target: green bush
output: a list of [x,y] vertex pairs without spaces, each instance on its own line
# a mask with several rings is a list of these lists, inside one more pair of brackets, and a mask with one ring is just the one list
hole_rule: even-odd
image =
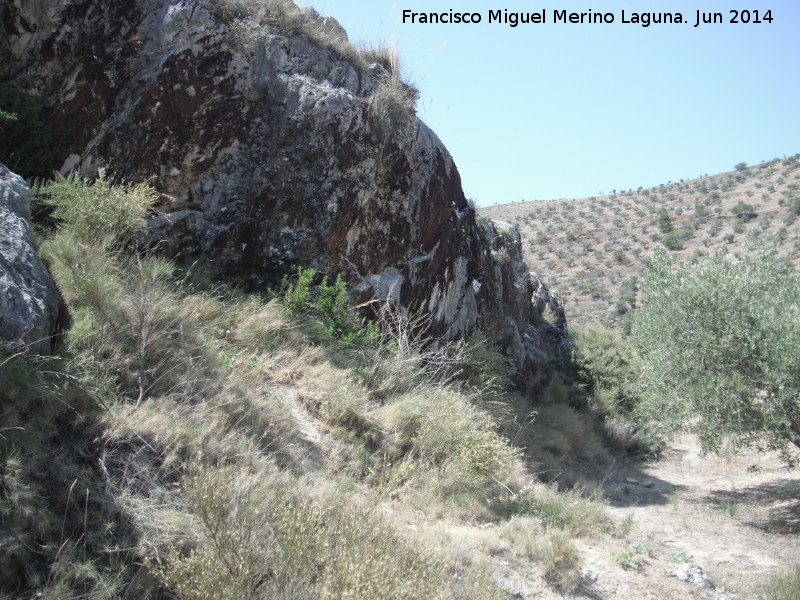
[[642,566],[646,563],[648,558],[652,558],[653,554],[652,548],[646,544],[638,543],[629,543],[623,548],[612,552],[612,556],[614,562],[626,570],[631,569],[636,569]]
[[738,202],[730,211],[738,217],[748,216],[755,213],[756,210],[754,206],[750,204],[742,202]]
[[588,391],[595,396],[601,413],[611,416],[630,415],[634,409],[636,401],[633,385],[637,377],[632,349],[616,333],[598,326],[588,326],[580,328],[570,328],[570,334],[574,348],[571,358],[573,368],[578,380],[587,385]]
[[665,247],[669,249],[674,251],[683,249],[684,245],[680,235],[678,231],[673,230],[664,237],[662,241]]
[[673,227],[673,223],[672,219],[668,213],[666,211],[659,213],[658,222],[658,226],[662,233],[668,233],[672,231]]
[[60,167],[66,156],[66,136],[62,129],[55,125],[54,120],[56,110],[45,98],[9,88],[3,86],[0,90],[0,161],[13,171],[25,178],[51,178],[54,171]]
[[485,484],[488,477],[501,478],[510,472],[518,453],[496,430],[493,420],[484,412],[474,406],[463,396],[453,391],[433,388],[424,388],[401,396],[387,409],[399,415],[394,419],[399,437],[397,446],[407,449],[408,454],[425,470],[443,474],[442,493],[446,495],[480,487]]
[[352,343],[376,343],[379,337],[378,324],[370,321],[363,328],[355,320],[355,315],[349,300],[348,289],[339,274],[331,285],[327,275],[323,276],[318,286],[313,286],[318,274],[314,269],[298,267],[296,281],[290,283],[289,276],[284,276],[282,284],[284,306],[296,315],[303,315],[319,321],[327,335],[342,341]]
[[124,244],[145,230],[147,213],[151,211],[158,194],[149,184],[122,184],[114,185],[105,177],[105,173],[101,171],[98,178],[93,181],[86,179],[74,172],[66,177],[57,176],[56,180],[39,187],[36,194],[47,204],[53,208],[53,217],[79,239],[93,243],[103,242],[110,245]]
[[644,399],[643,410],[662,430],[675,432],[691,428],[698,430],[703,448],[717,451],[728,438],[735,446],[778,450],[788,465],[798,462],[789,445],[800,446],[800,363],[795,359],[800,353],[800,273],[776,254],[776,241],[756,243],[751,240],[743,248],[736,261],[732,261],[721,251],[695,265],[676,260],[664,251],[657,252],[647,263],[648,271],[642,287],[642,307],[636,310],[631,335],[637,349],[642,378],[640,392]]
[[155,198],[155,192],[147,184],[113,186],[102,176],[93,183],[74,175],[43,186],[39,192],[55,210],[53,214],[60,224],[59,231],[42,243],[41,250],[70,309],[72,326],[66,337],[68,349],[88,385],[103,397],[127,397],[140,401],[149,396],[173,393],[189,396],[215,379],[216,359],[206,337],[196,328],[184,323],[180,310],[182,299],[173,276],[174,265],[155,256],[143,257],[127,254],[119,248],[145,229],[145,216]]
[[87,385],[104,398],[127,397],[140,401],[147,397],[171,393],[188,397],[199,390],[209,387],[216,377],[216,358],[207,338],[194,324],[185,323],[181,313],[182,298],[172,277],[173,265],[156,257],[138,258],[107,250],[101,246],[88,244],[69,231],[63,231],[42,244],[42,251],[69,306],[73,323],[66,336],[67,346]]
[[586,494],[579,489],[559,491],[555,485],[541,485],[521,493],[505,501],[497,509],[498,514],[506,518],[522,515],[539,517],[546,530],[565,531],[575,536],[589,536],[611,530],[611,524],[606,513],[600,493]]

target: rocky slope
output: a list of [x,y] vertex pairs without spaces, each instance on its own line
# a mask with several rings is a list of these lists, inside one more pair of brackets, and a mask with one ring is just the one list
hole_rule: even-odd
[[[541,359],[536,340],[549,333],[559,341],[565,330],[560,302],[529,276],[519,254],[518,236],[513,227],[478,222],[462,191],[458,171],[439,139],[413,113],[414,90],[399,80],[391,53],[355,51],[338,23],[290,3],[273,2],[267,10],[243,1],[143,0],[121,3],[12,0],[1,10],[5,41],[0,42],[0,84],[43,95],[61,109],[61,122],[71,141],[61,171],[77,169],[89,177],[103,167],[116,178],[132,181],[151,179],[163,194],[159,217],[153,221],[151,241],[175,256],[202,257],[229,280],[255,290],[304,265],[326,274],[340,273],[353,288],[356,301],[390,297],[415,310],[431,314],[435,333],[451,339],[470,332],[482,321],[499,321],[504,340],[520,368],[527,371]],[[541,318],[545,304],[556,312],[551,325]]]
[[575,324],[601,324],[622,330],[625,315],[636,302],[638,280],[644,268],[642,260],[657,248],[666,246],[680,257],[689,260],[698,260],[720,248],[734,253],[751,231],[757,236],[778,235],[781,252],[800,265],[800,154],[751,166],[740,165],[733,171],[686,181],[672,182],[649,189],[617,191],[607,196],[509,204],[482,208],[480,214],[517,224],[522,235],[524,256],[565,300],[569,321]]

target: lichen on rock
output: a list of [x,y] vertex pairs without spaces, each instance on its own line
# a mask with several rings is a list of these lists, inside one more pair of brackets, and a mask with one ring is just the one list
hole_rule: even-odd
[[4,165],[0,164],[0,350],[7,353],[24,352],[43,355],[51,354],[53,340],[59,320],[61,303],[58,291],[36,250],[30,226],[30,206],[31,194],[21,177],[10,172]]
[[[219,3],[208,0],[137,0],[121,3],[10,0],[2,26],[9,40],[0,50],[0,83],[36,91],[63,107],[73,139],[63,167],[78,168],[89,176],[100,166],[127,182],[151,179],[167,199],[151,225],[150,240],[175,257],[203,257],[224,277],[248,289],[260,289],[302,266],[330,275],[341,274],[358,302],[389,295],[405,307],[430,313],[433,333],[446,339],[464,336],[489,319],[511,323],[521,341],[527,328],[540,326],[541,300],[530,301],[541,282],[532,280],[520,256],[518,235],[507,224],[479,223],[462,189],[458,170],[442,142],[413,112],[414,89],[400,80],[390,53],[354,51],[338,23],[307,10],[289,13],[290,20],[220,10]],[[513,356],[520,369],[530,368],[536,357]],[[526,352],[524,344],[509,344],[508,352]]]

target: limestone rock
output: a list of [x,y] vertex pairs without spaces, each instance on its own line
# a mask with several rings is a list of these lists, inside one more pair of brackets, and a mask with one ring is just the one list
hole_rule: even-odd
[[10,172],[4,165],[0,164],[0,347],[5,353],[24,351],[48,356],[52,350],[52,340],[58,324],[61,302],[57,289],[34,247],[29,221],[31,194],[21,177]]
[[[356,303],[389,296],[411,309],[432,315],[434,333],[447,339],[467,335],[481,322],[499,322],[507,348],[520,372],[531,371],[545,358],[541,349],[566,340],[563,306],[522,263],[518,232],[510,225],[479,220],[465,197],[454,161],[435,134],[407,107],[414,90],[394,80],[384,64],[348,50],[346,34],[336,22],[305,8],[305,15],[325,37],[299,26],[288,33],[277,24],[258,25],[252,18],[224,15],[213,0],[135,0],[109,3],[92,0],[9,0],[0,24],[8,41],[0,45],[0,82],[42,94],[63,108],[72,143],[63,167],[93,174],[99,166],[129,182],[151,179],[166,199],[151,227],[151,241],[176,257],[202,257],[232,282],[256,290],[303,266],[328,274],[340,274],[351,287]],[[534,375],[520,375],[521,383],[533,383]]]
[[699,587],[713,587],[711,580],[705,575],[703,569],[696,564],[692,563],[687,563],[680,566],[675,572],[675,576],[681,581],[693,584]]

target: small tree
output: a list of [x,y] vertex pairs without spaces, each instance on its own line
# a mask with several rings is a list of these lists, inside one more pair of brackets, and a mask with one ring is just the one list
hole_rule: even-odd
[[683,249],[683,242],[680,235],[677,231],[672,231],[664,237],[662,241],[665,247],[671,250],[677,251]]
[[786,464],[796,466],[798,458],[789,445],[800,447],[800,330],[800,273],[775,255],[776,241],[760,245],[748,242],[736,260],[731,260],[721,251],[694,266],[677,260],[662,249],[646,262],[649,269],[642,286],[642,307],[635,312],[631,335],[640,357],[642,406],[645,416],[658,422],[665,433],[696,429],[704,449],[718,451],[727,439],[735,448],[752,447],[761,450],[777,450]]
[[661,212],[658,218],[658,225],[660,230],[664,233],[669,233],[673,228],[673,224],[672,219],[668,213],[665,211]]
[[739,201],[730,211],[738,217],[745,217],[750,216],[755,214],[755,208],[753,205]]

